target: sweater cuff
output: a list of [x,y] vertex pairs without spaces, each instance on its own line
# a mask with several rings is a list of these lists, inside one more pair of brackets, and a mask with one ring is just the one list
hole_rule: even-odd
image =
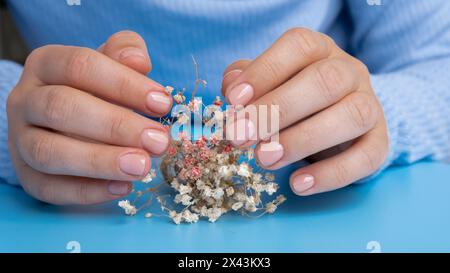
[[15,63],[8,61],[0,60],[0,179],[14,185],[19,185],[19,182],[13,166],[9,155],[8,144],[8,125],[6,107],[7,98],[12,89],[14,88],[18,81],[22,72],[22,67]]

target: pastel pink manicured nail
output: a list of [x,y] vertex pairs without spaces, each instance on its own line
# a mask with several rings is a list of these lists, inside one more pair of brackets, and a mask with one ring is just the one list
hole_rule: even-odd
[[229,101],[232,105],[246,105],[253,98],[254,92],[253,88],[250,84],[244,83],[243,83],[234,87],[228,92],[227,97]]
[[229,124],[227,128],[227,140],[231,141],[233,145],[238,146],[242,145],[249,141],[254,140],[256,140],[256,128],[254,124],[251,120],[247,119],[240,119],[236,121]]
[[129,193],[131,189],[131,186],[129,182],[121,181],[111,181],[108,185],[108,190],[110,194],[120,196],[125,195]]
[[121,171],[129,175],[136,176],[141,176],[145,175],[147,157],[141,154],[130,153],[128,154],[122,155],[119,159],[119,167]]
[[170,97],[166,94],[162,92],[158,91],[150,91],[147,96],[146,103],[147,108],[151,111],[160,114],[164,114],[170,111],[172,101]]
[[163,153],[167,148],[169,143],[169,140],[167,132],[165,132],[155,129],[145,129],[141,136],[141,140],[143,145],[145,149],[149,151],[153,154],[159,155]]
[[265,167],[271,166],[277,162],[283,157],[284,151],[283,146],[278,142],[274,141],[272,142],[266,143],[262,143],[259,148],[256,152],[259,163]]
[[313,187],[315,182],[314,177],[308,174],[299,174],[301,175],[297,175],[293,180],[293,185],[292,183],[293,191],[297,194],[301,194],[305,192]]

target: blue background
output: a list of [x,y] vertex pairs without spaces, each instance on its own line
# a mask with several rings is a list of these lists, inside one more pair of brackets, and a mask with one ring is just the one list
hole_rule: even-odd
[[70,241],[79,242],[82,252],[278,252],[372,252],[367,246],[373,244],[383,252],[406,252],[425,251],[450,252],[450,166],[437,163],[420,163],[413,166],[389,169],[376,179],[365,184],[355,185],[333,192],[310,197],[297,197],[290,194],[287,187],[283,187],[289,200],[276,213],[255,220],[234,215],[227,215],[214,224],[202,221],[196,224],[175,226],[168,218],[145,218],[142,214],[132,217],[124,216],[115,203],[89,207],[59,207],[43,204],[30,198],[20,189],[0,184],[0,252],[70,252],[65,248]]

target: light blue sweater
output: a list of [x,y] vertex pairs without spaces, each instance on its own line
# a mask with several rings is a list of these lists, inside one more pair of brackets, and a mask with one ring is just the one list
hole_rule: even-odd
[[[374,88],[383,106],[389,127],[390,148],[389,157],[382,169],[393,164],[408,164],[422,159],[437,160],[448,160],[450,156],[450,0],[379,0],[381,5],[369,5],[373,0],[156,0],[80,0],[81,6],[69,6],[66,0],[6,0],[24,38],[31,48],[54,43],[96,48],[115,32],[126,29],[134,30],[142,35],[148,44],[154,68],[150,76],[163,84],[192,87],[193,71],[190,55],[194,55],[200,65],[200,73],[209,83],[207,100],[220,93],[221,76],[225,67],[236,59],[256,57],[284,32],[290,28],[299,26],[311,28],[328,34],[334,38],[340,46],[364,62],[370,68]],[[19,78],[21,71],[21,66],[5,61],[0,61],[0,177],[11,183],[18,182],[9,159],[7,147],[7,127],[5,104],[7,96]]]

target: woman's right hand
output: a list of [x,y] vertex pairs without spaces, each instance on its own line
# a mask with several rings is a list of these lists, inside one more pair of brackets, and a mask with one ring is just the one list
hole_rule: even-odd
[[172,100],[161,85],[144,76],[151,70],[151,63],[144,40],[136,33],[125,31],[114,34],[96,51],[85,48],[54,45],[44,46],[33,51],[27,59],[20,81],[8,97],[7,106],[10,156],[21,184],[26,192],[38,199],[53,204],[92,204],[116,199],[128,194],[131,189],[130,181],[141,179],[148,173],[151,163],[150,156],[158,156],[165,152],[169,142],[168,130],[164,126],[131,110],[154,116],[165,115],[171,108]]

